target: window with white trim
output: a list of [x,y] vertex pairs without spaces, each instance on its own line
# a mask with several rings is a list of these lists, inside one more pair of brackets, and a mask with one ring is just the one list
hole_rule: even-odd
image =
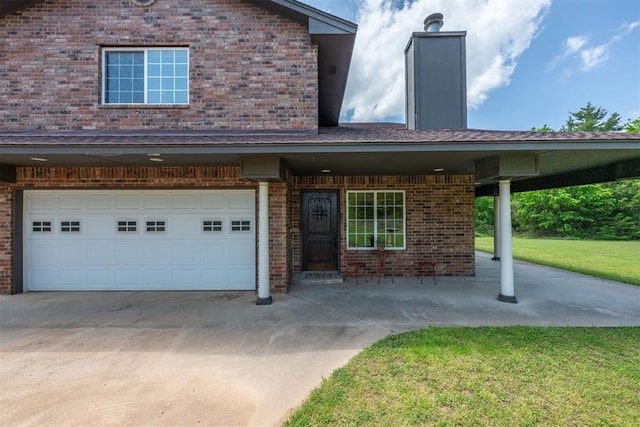
[[185,48],[103,48],[103,79],[102,104],[157,104],[176,105],[188,104],[189,80],[189,50]]
[[347,191],[347,245],[349,249],[357,249],[364,248],[371,249],[375,247],[377,243],[382,243],[386,249],[406,249],[405,228],[406,221],[405,216],[405,191]]

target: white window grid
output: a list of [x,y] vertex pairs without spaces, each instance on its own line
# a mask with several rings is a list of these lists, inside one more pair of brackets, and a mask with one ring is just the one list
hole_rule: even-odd
[[386,249],[401,250],[406,249],[406,196],[404,190],[354,190],[347,192],[347,249],[368,250],[376,250],[376,244],[382,239]]
[[[185,105],[189,104],[189,49],[177,47],[167,48],[152,48],[111,47],[102,49],[102,105]],[[131,56],[131,63],[127,58],[127,63],[120,63],[120,59]],[[109,99],[108,94],[118,94],[118,99]],[[113,62],[107,64],[108,58],[112,55]],[[111,85],[118,85],[117,90]],[[108,91],[108,87],[113,89]],[[127,99],[123,100],[126,95]]]

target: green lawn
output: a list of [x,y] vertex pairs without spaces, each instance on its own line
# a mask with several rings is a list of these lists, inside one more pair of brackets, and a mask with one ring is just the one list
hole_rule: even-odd
[[[640,241],[592,241],[518,238],[513,237],[513,250],[514,258],[545,265],[636,285],[640,286]],[[476,237],[476,250],[488,252],[493,252],[493,237]]]
[[288,420],[287,426],[508,426],[567,425],[640,426],[640,328],[551,328],[529,327],[429,328],[424,330],[389,336],[361,352],[344,367],[335,371]]

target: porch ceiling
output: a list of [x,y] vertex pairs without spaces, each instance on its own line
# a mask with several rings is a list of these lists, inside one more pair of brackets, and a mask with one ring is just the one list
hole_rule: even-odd
[[[526,177],[513,177],[513,192],[605,181],[640,176],[640,135],[613,133],[550,133],[471,130],[457,131],[450,130],[410,131],[400,124],[356,124],[302,131],[256,131],[240,130],[218,131],[14,131],[0,132],[0,162],[2,179],[10,181],[14,167],[23,166],[239,166],[244,156],[280,157],[295,175],[388,175],[441,174],[474,174],[477,162],[492,157],[513,154],[537,156],[539,175]],[[477,183],[476,195],[491,194],[496,180]]]
[[[18,150],[0,149],[0,168],[19,166],[132,166],[166,167],[175,166],[239,166],[243,155],[252,154],[278,155],[295,175],[397,175],[426,174],[474,174],[476,162],[488,157],[507,154],[534,154],[538,156],[540,174],[536,177],[522,178],[521,182],[534,179],[541,188],[561,186],[567,174],[585,173],[605,166],[634,163],[640,165],[640,150],[632,148],[620,148],[602,149],[581,148],[550,150],[523,150],[514,144],[510,147],[478,146],[474,149],[456,150],[449,146],[402,147],[385,146],[333,147],[334,150],[303,151],[301,147],[252,147],[246,150],[240,150],[236,147],[205,146],[193,147],[159,146],[71,147],[40,146],[22,147]],[[482,182],[476,186],[485,188],[483,194],[490,194],[492,182]],[[553,182],[554,176],[563,176],[562,181]],[[411,148],[411,151],[401,151],[401,148]],[[550,182],[540,181],[549,176]],[[47,159],[40,161],[33,159]]]

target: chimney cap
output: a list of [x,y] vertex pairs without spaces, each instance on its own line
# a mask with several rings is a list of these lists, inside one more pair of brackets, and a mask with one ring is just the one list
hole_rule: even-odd
[[440,28],[444,25],[443,17],[443,13],[433,13],[425,18],[424,23],[424,30],[427,32],[439,32]]

